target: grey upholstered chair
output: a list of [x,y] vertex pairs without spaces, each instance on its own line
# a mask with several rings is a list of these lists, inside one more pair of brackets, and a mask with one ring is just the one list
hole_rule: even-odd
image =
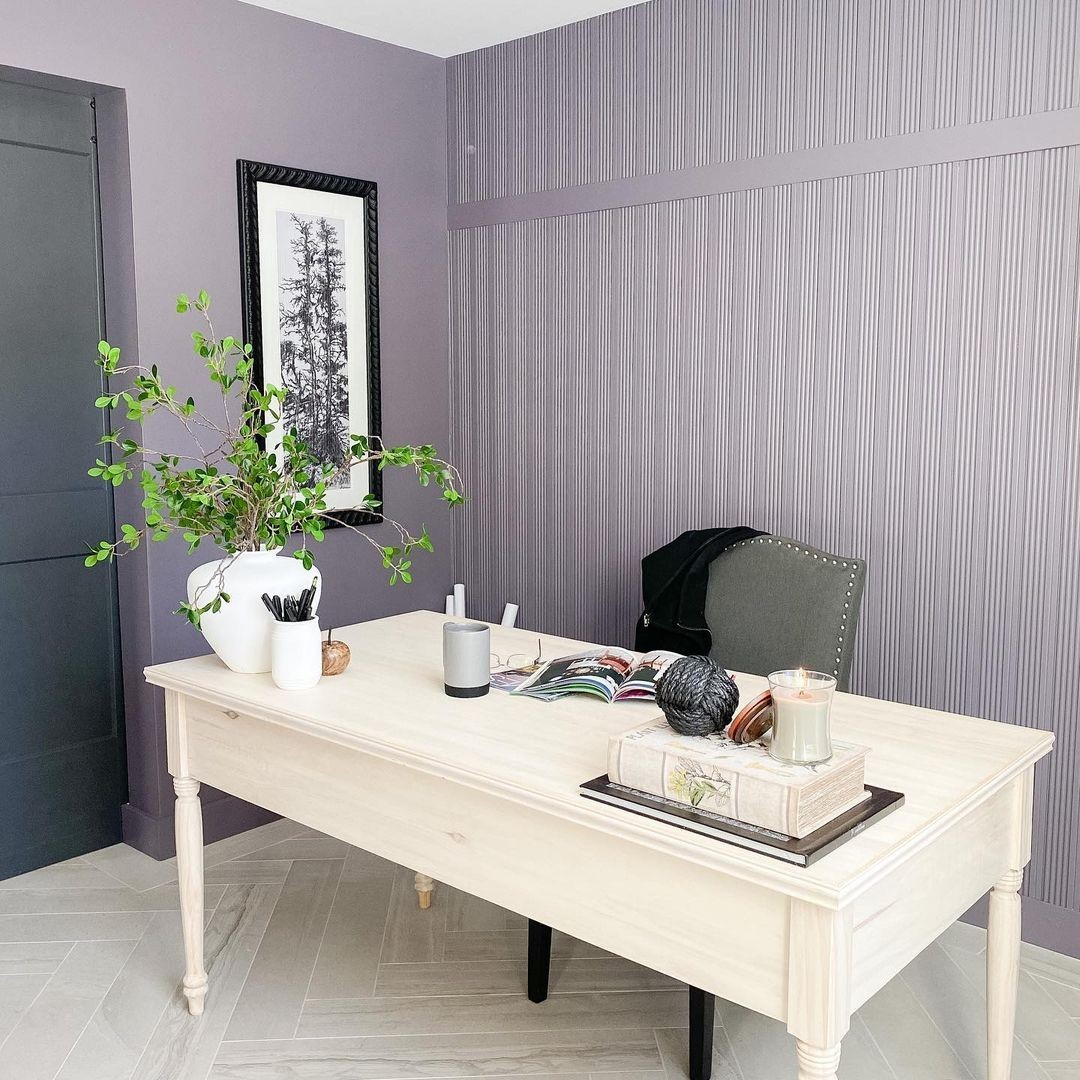
[[[712,637],[711,657],[729,670],[765,675],[772,671],[799,666],[833,674],[841,691],[847,690],[865,575],[865,562],[851,557],[836,556],[785,537],[764,535],[741,542],[720,553],[710,566],[704,615]],[[715,1004],[713,995],[694,987],[689,988],[689,1073],[692,1080],[707,1080],[711,1077],[713,1028]],[[547,997],[552,929],[530,919],[528,926],[528,997],[536,1003]]]
[[785,537],[765,535],[741,542],[719,554],[710,566],[705,612],[712,639],[711,657],[728,669],[763,675],[772,671],[799,666],[832,674],[842,692],[848,689],[853,650],[865,577],[865,561],[831,554]]

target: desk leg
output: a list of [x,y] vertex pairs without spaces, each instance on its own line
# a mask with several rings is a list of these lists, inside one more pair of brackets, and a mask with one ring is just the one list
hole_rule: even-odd
[[988,1080],[1010,1080],[1019,969],[1019,957],[1021,934],[1021,903],[1018,892],[1023,880],[1023,871],[1013,870],[1006,873],[990,893],[987,945],[987,1006]]
[[204,934],[203,845],[202,815],[198,781],[190,777],[175,777],[174,788],[177,797],[175,807],[175,824],[180,905],[186,964],[183,988],[191,1016],[202,1015],[208,981],[203,958]]
[[799,1068],[798,1080],[836,1080],[841,1053],[840,1044],[826,1049],[814,1047],[800,1040],[796,1040],[796,1048]]
[[799,1080],[836,1080],[841,1053],[841,1041],[850,1025],[853,918],[851,909],[831,910],[793,899],[790,915],[788,981],[788,1031],[795,1037]]
[[430,908],[434,886],[434,880],[429,876],[417,872],[415,875],[415,881],[414,886],[418,896],[418,901],[420,909],[426,909]]

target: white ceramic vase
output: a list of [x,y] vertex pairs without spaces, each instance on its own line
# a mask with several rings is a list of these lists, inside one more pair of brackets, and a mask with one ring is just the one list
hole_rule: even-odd
[[[306,570],[297,559],[272,552],[239,553],[224,571],[224,590],[231,598],[217,613],[205,613],[200,620],[202,633],[218,657],[232,670],[241,673],[261,673],[271,671],[270,637],[274,620],[261,601],[262,594],[296,596],[320,576],[316,569]],[[199,602],[207,602],[215,593],[215,586],[209,584],[224,560],[217,560],[197,566],[187,578],[187,602],[194,603],[199,590],[204,589]],[[312,611],[317,609],[321,596],[321,587],[316,591]]]

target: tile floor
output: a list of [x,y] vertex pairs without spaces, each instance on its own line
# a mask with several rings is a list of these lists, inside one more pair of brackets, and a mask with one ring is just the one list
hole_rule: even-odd
[[[686,1075],[685,992],[674,982],[586,944],[555,935],[550,1001],[535,1007],[525,998],[525,923],[521,917],[441,885],[431,911],[419,912],[410,872],[286,820],[207,847],[207,963],[211,985],[201,1021],[187,1016],[178,989],[182,959],[174,865],[156,862],[122,845],[0,883],[0,1079],[17,1080],[388,1080],[392,1078],[529,1077],[536,1080],[665,1080]],[[845,1041],[840,1076],[846,1080],[979,1080],[984,1077],[983,932],[958,923],[860,1010]],[[1080,961],[1025,946],[1013,1080],[1080,1080]],[[790,1080],[796,1076],[792,1044],[781,1024],[722,1003],[715,1032],[715,1080]]]

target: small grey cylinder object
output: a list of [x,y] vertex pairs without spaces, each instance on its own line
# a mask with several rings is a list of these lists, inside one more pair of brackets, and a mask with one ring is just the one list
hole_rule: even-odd
[[474,622],[448,622],[443,624],[443,657],[445,694],[452,697],[465,698],[484,696],[489,692],[490,678],[490,628],[486,625]]

